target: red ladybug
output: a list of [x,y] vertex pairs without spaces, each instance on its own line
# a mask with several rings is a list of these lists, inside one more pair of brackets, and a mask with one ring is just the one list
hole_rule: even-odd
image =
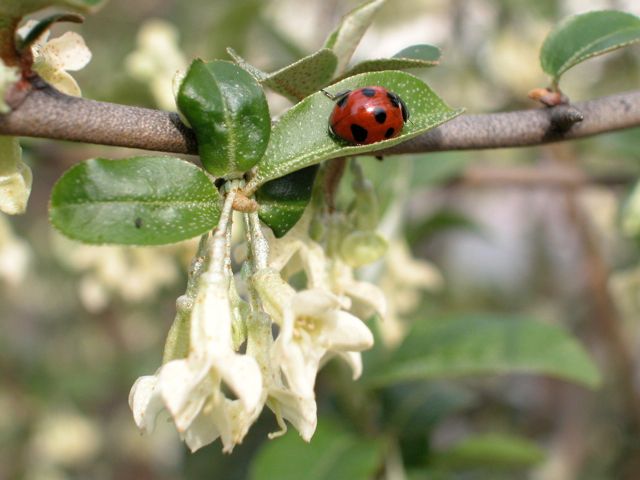
[[406,105],[398,95],[380,86],[368,86],[351,91],[347,91],[334,95],[322,90],[327,96],[337,102],[329,119],[329,130],[331,134],[350,143],[363,145],[373,143],[398,136],[409,117],[409,112]]

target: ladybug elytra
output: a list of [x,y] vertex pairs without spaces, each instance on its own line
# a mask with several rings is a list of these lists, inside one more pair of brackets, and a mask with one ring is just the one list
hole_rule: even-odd
[[380,86],[368,86],[351,91],[347,91],[334,95],[322,90],[327,96],[336,102],[329,120],[329,130],[331,134],[350,143],[362,145],[369,144],[388,139],[398,136],[409,117],[409,112],[406,105],[398,95]]

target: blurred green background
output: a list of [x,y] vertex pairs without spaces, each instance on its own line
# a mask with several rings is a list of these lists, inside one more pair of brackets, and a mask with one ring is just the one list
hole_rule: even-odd
[[[139,436],[126,401],[129,389],[138,376],[151,373],[160,363],[164,338],[174,314],[174,299],[183,292],[192,243],[160,248],[128,249],[80,246],[58,236],[46,220],[49,189],[65,169],[83,159],[99,156],[118,158],[131,155],[132,150],[31,139],[21,142],[35,176],[27,216],[0,218],[0,479],[302,478],[294,469],[329,461],[327,469],[309,471],[310,478],[461,479],[530,479],[547,480],[640,478],[640,406],[637,395],[640,297],[640,253],[637,240],[622,233],[620,212],[640,172],[640,130],[635,129],[581,141],[535,148],[434,154],[361,160],[386,206],[403,191],[403,215],[395,217],[399,265],[418,268],[418,281],[388,266],[380,281],[390,296],[395,322],[380,325],[380,347],[365,357],[365,373],[385,360],[382,344],[394,348],[409,324],[478,313],[524,317],[564,326],[582,343],[603,374],[604,384],[596,391],[546,377],[518,374],[400,383],[383,389],[352,382],[342,365],[330,363],[318,378],[319,430],[310,447],[304,447],[292,428],[285,438],[268,442],[265,435],[276,428],[272,415],[265,413],[232,455],[223,455],[218,442],[190,455],[169,424],[150,436]],[[617,8],[640,15],[640,5],[635,1],[511,0],[389,0],[356,51],[355,60],[388,56],[414,43],[433,43],[443,49],[442,65],[417,73],[451,105],[477,113],[536,107],[526,92],[548,83],[538,64],[538,50],[549,28],[568,15],[598,8]],[[69,29],[81,33],[94,56],[89,66],[74,75],[87,98],[158,108],[159,98],[128,57],[140,48],[139,31],[152,19],[162,19],[176,27],[175,45],[185,58],[225,58],[228,45],[261,69],[273,71],[320,47],[326,36],[357,1],[294,0],[110,0],[100,12],[87,18],[83,25],[56,25],[53,37]],[[565,75],[562,88],[571,99],[577,101],[637,88],[640,72],[637,46],[582,64]],[[585,174],[588,181],[557,183],[545,181],[541,171]],[[403,238],[421,263],[414,264],[401,255]],[[271,110],[276,115],[290,104],[270,95]],[[161,84],[170,92],[171,75]]]

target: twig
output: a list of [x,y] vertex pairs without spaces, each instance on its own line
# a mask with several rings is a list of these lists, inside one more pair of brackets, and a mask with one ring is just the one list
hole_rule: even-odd
[[595,175],[588,175],[582,170],[575,167],[565,166],[469,166],[457,177],[450,182],[448,186],[457,187],[502,187],[537,188],[556,189],[577,188],[592,185],[598,185],[616,187],[629,185],[637,181],[637,176],[621,173],[611,173]]
[[[10,113],[0,117],[0,135],[10,135],[48,138],[186,154],[197,154],[197,146],[193,132],[182,123],[177,114],[156,110],[96,101],[64,95],[41,82],[34,82],[33,88],[19,99],[19,105]],[[389,155],[393,154],[528,146],[564,140],[570,140],[632,127],[640,125],[640,91],[632,91],[566,106],[489,114],[471,114],[463,115],[418,137],[376,154]],[[579,113],[584,119],[572,125],[571,115],[576,122]],[[562,120],[568,121],[569,127],[562,124]]]

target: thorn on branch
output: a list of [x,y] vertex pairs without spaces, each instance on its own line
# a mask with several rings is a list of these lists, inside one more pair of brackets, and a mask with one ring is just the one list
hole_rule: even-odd
[[580,110],[570,105],[560,105],[550,109],[551,113],[550,119],[551,125],[551,129],[557,133],[564,133],[570,129],[576,123],[583,121],[584,116]]

